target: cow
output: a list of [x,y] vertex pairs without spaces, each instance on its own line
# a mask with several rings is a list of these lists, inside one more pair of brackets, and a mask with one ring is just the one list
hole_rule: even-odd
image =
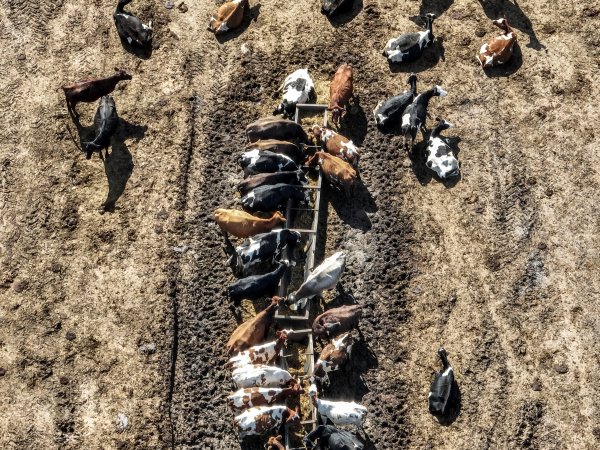
[[248,436],[255,435],[261,436],[266,434],[271,431],[277,431],[282,424],[288,424],[293,427],[297,427],[300,421],[299,406],[294,411],[286,406],[276,405],[272,406],[257,407],[249,409],[234,418],[234,424],[238,427],[240,441]]
[[152,45],[152,30],[151,25],[145,25],[139,18],[123,9],[128,4],[133,0],[119,0],[115,11],[113,17],[117,31],[121,40],[131,46],[137,46],[146,49]]
[[213,32],[216,36],[239,27],[243,21],[245,10],[249,5],[248,0],[232,0],[221,5],[211,18],[209,23],[208,30]]
[[279,354],[288,338],[288,331],[286,330],[276,331],[277,340],[251,347],[230,358],[226,364],[226,368],[233,370],[249,364],[270,364]]
[[247,240],[241,245],[235,248],[234,252],[228,261],[236,276],[246,276],[255,274],[263,267],[275,264],[282,254],[285,248],[292,249],[300,242],[301,236],[299,232],[294,231],[287,229],[281,229],[257,235]]
[[342,64],[335,73],[330,85],[330,98],[328,110],[332,112],[331,120],[334,124],[339,126],[339,121],[343,113],[346,112],[349,100],[353,97],[353,69],[351,65],[347,64]]
[[315,384],[311,384],[308,393],[324,424],[330,421],[336,426],[345,425],[353,425],[362,430],[362,425],[367,413],[367,408],[355,402],[336,401],[324,400],[320,399],[317,394],[317,389]]
[[324,291],[335,288],[344,270],[346,257],[343,252],[337,252],[323,261],[319,266],[314,269],[303,283],[295,292],[288,295],[287,301],[291,310],[303,309],[306,305],[307,299],[320,294]]
[[511,58],[514,50],[515,43],[517,42],[517,37],[513,30],[509,25],[506,17],[504,17],[493,21],[493,24],[503,30],[504,34],[501,35],[492,39],[487,43],[482,45],[478,56],[478,60],[484,69],[507,63]]
[[454,380],[454,375],[452,366],[448,362],[446,349],[442,348],[439,348],[438,353],[443,365],[443,372],[436,372],[430,390],[428,398],[429,408],[429,412],[435,416],[442,416],[446,415],[452,405],[451,404],[450,399],[452,392]]
[[447,92],[436,84],[433,88],[418,95],[408,107],[406,108],[402,117],[402,122],[401,129],[403,137],[403,145],[406,150],[408,148],[407,139],[407,135],[410,133],[412,140],[412,147],[414,150],[416,136],[419,129],[424,133],[426,132],[426,126],[427,110],[430,99],[435,96],[443,97],[447,95]]
[[322,5],[321,9],[321,13],[327,16],[327,17],[331,17],[336,14],[343,11],[343,10],[348,9],[351,4],[353,0],[321,0]]
[[338,338],[334,338],[331,343],[326,345],[321,352],[317,361],[314,366],[313,375],[315,379],[320,380],[328,377],[329,373],[340,369],[349,359],[354,341],[350,333],[346,333]]
[[238,280],[228,286],[228,293],[230,297],[234,302],[238,302],[243,299],[256,300],[268,295],[274,294],[278,286],[280,281],[290,266],[290,262],[284,259],[274,271],[265,274],[249,276]]
[[352,141],[331,129],[319,126],[313,126],[309,133],[314,137],[314,141],[316,145],[321,146],[322,149],[331,155],[336,156],[356,167],[360,158],[361,152]]
[[315,103],[317,98],[313,81],[308,72],[308,69],[299,69],[286,77],[281,88],[283,95],[283,100],[274,111],[272,115],[277,115],[282,114],[284,118],[290,118],[294,117],[297,104]]
[[357,172],[350,164],[337,157],[321,151],[319,151],[307,160],[306,165],[309,166],[319,165],[325,178],[335,187],[349,195],[352,193],[354,185],[357,179]]
[[243,168],[245,177],[262,173],[270,173],[288,171],[297,171],[299,169],[295,162],[290,158],[282,154],[275,153],[268,151],[260,151],[257,149],[243,153],[239,159],[239,165]]
[[238,388],[261,387],[282,387],[289,386],[297,381],[292,378],[289,372],[276,366],[262,365],[246,365],[232,371],[232,377],[233,381]]
[[384,129],[390,125],[399,124],[403,113],[407,106],[411,104],[417,94],[417,76],[413,73],[411,73],[406,83],[410,85],[410,90],[400,94],[379,102],[373,112],[378,129]]
[[236,328],[229,338],[227,345],[227,353],[230,355],[238,353],[247,349],[264,341],[274,317],[275,312],[279,304],[284,299],[276,296],[272,298],[271,304],[252,318],[244,322]]
[[426,149],[427,167],[435,172],[439,178],[444,179],[458,176],[460,173],[459,164],[452,149],[448,144],[445,138],[440,135],[441,131],[452,127],[454,125],[440,118],[438,122],[430,134],[428,146]]
[[364,444],[351,432],[344,430],[340,430],[331,425],[320,425],[302,439],[307,449],[312,449],[317,446],[317,439],[322,447],[331,450],[364,450]]
[[257,234],[267,232],[287,221],[279,211],[274,212],[272,216],[266,219],[254,216],[244,211],[218,208],[214,213],[214,217],[217,224],[224,233],[228,233],[239,238],[247,238]]
[[103,78],[92,78],[79,81],[70,85],[61,86],[64,91],[69,109],[75,112],[76,105],[80,102],[94,102],[102,97],[111,93],[115,88],[119,81],[126,80],[131,80],[132,76],[128,74],[123,70],[119,69],[115,69],[116,72],[111,76]]
[[313,333],[315,337],[319,337],[328,336],[326,337],[336,336],[358,326],[359,321],[362,315],[362,307],[357,304],[353,305],[346,305],[328,310],[315,318],[312,327]]
[[237,189],[241,196],[245,196],[251,191],[260,186],[279,184],[285,184],[301,186],[308,182],[307,178],[302,170],[299,170],[291,172],[279,172],[260,174],[248,177],[237,185]]
[[231,409],[235,411],[242,411],[246,409],[258,406],[265,406],[277,404],[285,404],[286,397],[302,394],[303,390],[299,382],[292,382],[290,386],[282,388],[272,387],[258,387],[242,388],[228,396],[228,403]]
[[390,63],[405,63],[412,62],[420,58],[423,53],[424,49],[430,46],[434,39],[432,24],[436,17],[434,14],[427,14],[421,17],[425,20],[426,31],[416,32],[403,34],[396,38],[390,39],[387,43],[383,51],[383,55],[387,58]]
[[242,208],[247,211],[251,212],[260,211],[271,211],[285,207],[289,199],[305,203],[308,203],[309,199],[308,194],[303,191],[300,186],[280,183],[273,185],[263,185],[258,187],[251,191],[241,198]]
[[118,116],[114,100],[110,95],[101,97],[94,119],[94,124],[95,136],[93,140],[85,143],[86,158],[90,159],[94,151],[100,151],[109,147],[110,141],[118,126]]
[[283,439],[281,435],[276,436],[276,437],[272,436],[270,437],[265,445],[265,449],[268,450],[286,450],[284,445],[281,443],[282,439]]
[[246,127],[246,132],[248,140],[252,143],[259,140],[272,139],[294,142],[307,142],[307,137],[306,133],[300,125],[293,121],[276,117],[266,117],[257,120]]
[[297,163],[304,161],[304,154],[300,147],[291,142],[284,141],[273,139],[266,139],[264,140],[260,140],[251,143],[246,146],[246,151],[256,150],[263,151],[269,151],[287,156]]

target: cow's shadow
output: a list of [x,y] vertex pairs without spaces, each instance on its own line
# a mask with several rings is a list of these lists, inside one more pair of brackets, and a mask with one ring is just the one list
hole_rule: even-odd
[[521,67],[523,62],[522,57],[522,52],[518,42],[514,46],[512,58],[506,63],[498,66],[484,69],[483,70],[486,76],[492,78],[507,77],[517,72]]
[[[427,150],[429,138],[432,130],[428,130],[422,137],[424,138],[416,144],[414,149],[408,153],[411,163],[411,167],[419,183],[424,186],[428,184],[434,179],[443,184],[446,188],[450,189],[457,185],[462,177],[461,173],[457,176],[446,179],[440,179],[433,170],[427,167],[426,148]],[[455,157],[460,161],[459,155],[460,151],[459,145],[461,138],[457,136],[448,137],[444,136],[444,138],[453,151]]]
[[359,177],[354,185],[353,191],[350,197],[339,191],[330,189],[328,195],[328,200],[341,220],[352,228],[366,232],[372,228],[372,224],[368,214],[376,213],[378,209],[376,204],[368,189]]
[[[125,39],[123,39],[119,36],[122,46],[127,52],[141,59],[146,60],[150,58],[152,54],[153,49],[152,45],[145,46],[141,46],[134,43],[130,43]],[[153,43],[155,38],[153,36]]]
[[433,43],[429,47],[424,50],[422,55],[417,60],[410,62],[394,63],[387,60],[389,69],[392,73],[419,73],[430,69],[436,66],[440,60],[445,61],[445,53],[444,40],[442,36],[436,36]]
[[452,425],[460,415],[461,409],[462,395],[460,389],[456,380],[453,380],[450,395],[448,400],[449,408],[445,415],[441,416],[434,416],[439,423],[444,426],[448,426]]
[[244,18],[241,25],[233,30],[227,32],[219,35],[215,35],[216,40],[219,44],[223,44],[229,41],[237,38],[245,32],[253,21],[256,22],[260,14],[261,4],[257,3],[248,9],[244,12]]
[[[436,18],[438,18],[449,9],[449,8],[454,2],[454,0],[421,0],[421,4],[419,9],[419,13],[421,16],[430,13],[436,14]],[[421,26],[422,21],[417,20],[417,18],[409,18]]]
[[335,28],[340,27],[350,22],[362,11],[363,7],[363,0],[348,0],[347,5],[345,5],[340,9],[332,16],[326,16],[331,25]]
[[342,117],[340,125],[340,133],[353,141],[353,143],[360,147],[363,144],[367,134],[368,128],[368,120],[365,112],[361,105],[359,96],[355,95],[348,107],[349,112]]

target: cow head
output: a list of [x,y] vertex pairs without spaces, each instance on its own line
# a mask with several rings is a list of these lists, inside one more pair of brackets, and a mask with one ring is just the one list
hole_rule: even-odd
[[447,96],[448,93],[442,87],[438,85],[435,85],[433,89],[433,95],[436,96],[443,97]]
[[117,68],[115,68],[116,73],[115,76],[120,80],[131,80],[132,78],[132,76],[128,74],[125,70]]
[[330,109],[331,111],[331,117],[332,123],[337,124],[339,124],[340,119],[342,115],[346,112],[346,108],[344,107],[340,107],[340,106],[336,104]]
[[321,145],[323,131],[321,126],[315,125],[309,130],[309,134],[311,138],[311,139],[315,145]]
[[505,17],[499,19],[493,20],[493,24],[500,28],[501,29],[507,34],[511,32],[512,30],[507,20],[506,16],[503,16]]

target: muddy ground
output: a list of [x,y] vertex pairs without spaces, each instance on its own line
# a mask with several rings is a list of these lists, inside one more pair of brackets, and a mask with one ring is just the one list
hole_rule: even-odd
[[[339,63],[353,63],[358,100],[341,129],[365,149],[360,166],[362,185],[352,202],[326,190],[327,211],[322,216],[321,256],[342,249],[349,254],[343,285],[364,307],[364,343],[358,345],[352,365],[329,391],[329,398],[350,397],[370,408],[364,428],[373,449],[503,449],[592,449],[600,446],[599,405],[597,386],[599,314],[598,132],[594,122],[599,102],[600,9],[591,2],[523,0],[516,4],[506,0],[356,0],[353,10],[331,23],[319,13],[318,1],[254,1],[242,29],[219,41],[205,30],[210,13],[220,1],[185,1],[186,8],[165,9],[163,1],[135,0],[129,8],[155,27],[155,47],[149,59],[141,59],[123,50],[112,22],[113,1],[1,0],[0,17],[0,118],[0,402],[0,442],[5,449],[177,448],[182,449],[239,449],[224,400],[230,386],[224,366],[226,339],[238,322],[224,291],[231,278],[211,214],[215,208],[238,206],[234,187],[240,176],[235,160],[245,142],[244,125],[273,110],[282,78],[299,67],[308,67],[322,91]],[[449,91],[448,98],[432,100],[430,112],[457,125],[449,133],[460,150],[463,177],[456,183],[441,183],[425,168],[421,145],[411,157],[400,148],[401,137],[377,132],[371,112],[380,99],[403,90],[407,71],[419,72],[419,91],[437,82]],[[122,122],[107,158],[86,160],[59,86],[78,79],[110,73],[121,66],[134,76],[113,93]],[[388,38],[419,27],[408,18],[431,10],[440,16],[433,27],[440,40],[418,63],[390,68],[380,52]],[[442,426],[427,413],[427,394],[433,371],[439,368],[435,350],[444,345],[457,376],[462,401],[457,416]],[[474,59],[481,43],[498,33],[489,20],[505,13],[518,32],[520,46],[513,64],[485,76]],[[90,126],[96,105],[79,105],[83,125]]]

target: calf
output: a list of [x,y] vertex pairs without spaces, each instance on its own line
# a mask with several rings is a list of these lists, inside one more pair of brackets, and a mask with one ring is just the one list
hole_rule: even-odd
[[119,69],[115,69],[116,73],[108,77],[87,79],[68,85],[62,86],[69,108],[74,111],[76,105],[80,102],[94,102],[102,97],[111,93],[115,88],[118,82],[124,80],[131,80],[132,76],[128,74],[123,70]]
[[344,270],[346,257],[343,252],[337,252],[323,261],[319,266],[315,268],[298,289],[293,293],[289,294],[287,300],[291,310],[301,309],[305,307],[307,299],[320,294],[324,291],[335,288]]
[[300,383],[293,381],[290,387],[281,388],[273,387],[258,387],[242,388],[228,396],[228,403],[231,409],[239,411],[258,406],[265,406],[277,404],[285,404],[286,398],[290,396],[298,395],[303,393]]
[[411,104],[417,94],[416,95],[417,87],[417,77],[413,72],[409,77],[407,82],[411,87],[410,91],[405,91],[404,93],[379,102],[373,112],[378,128],[384,129],[389,125],[393,125],[400,122],[403,113],[407,106]]
[[265,140],[261,140],[248,144],[246,148],[247,151],[255,150],[264,151],[269,151],[287,156],[297,163],[304,161],[304,152],[296,145],[294,143],[272,139],[267,139]]
[[444,416],[449,410],[451,406],[449,401],[452,393],[454,379],[453,368],[449,363],[447,357],[447,353],[444,348],[439,348],[438,353],[443,365],[443,373],[436,372],[435,377],[431,385],[430,392],[428,397],[429,409],[430,413],[436,416]]
[[330,372],[340,369],[348,360],[351,353],[353,342],[354,341],[352,337],[348,332],[338,338],[334,338],[331,343],[327,344],[320,353],[319,358],[314,366],[313,375],[315,379],[320,380],[327,377]]
[[343,191],[349,196],[352,191],[357,178],[357,171],[348,163],[339,158],[324,152],[320,151],[315,153],[312,157],[307,160],[306,165],[309,166],[319,165],[325,178],[335,187]]
[[353,96],[353,69],[351,65],[347,64],[342,64],[335,73],[330,85],[330,99],[328,108],[332,113],[332,123],[339,126],[339,121],[343,113],[346,113],[348,102]]
[[232,378],[235,384],[238,388],[261,387],[281,387],[288,386],[296,382],[291,376],[288,371],[275,366],[263,365],[246,365],[232,371]]
[[249,364],[268,364],[272,362],[280,352],[287,340],[288,335],[286,330],[276,332],[277,339],[274,341],[252,347],[239,353],[236,355],[230,358],[226,365],[228,369],[237,369]]
[[430,136],[428,146],[426,150],[426,154],[427,160],[426,165],[436,173],[439,178],[444,179],[460,175],[459,163],[454,154],[452,149],[444,138],[440,134],[440,132],[453,126],[452,124],[442,119],[441,118],[433,129]]
[[244,211],[220,208],[215,211],[214,216],[215,220],[220,228],[224,233],[228,233],[239,238],[247,238],[257,234],[267,232],[279,225],[283,224],[286,220],[282,214],[278,211],[274,213],[270,218],[265,219],[254,216]]
[[302,202],[307,203],[309,199],[307,194],[301,188],[297,186],[280,183],[273,185],[264,185],[256,188],[241,198],[242,208],[250,212],[261,211],[272,211],[286,206],[289,199]]
[[346,9],[352,4],[352,0],[321,0],[322,5],[321,9],[321,13],[329,17],[330,17]]
[[335,336],[348,331],[357,326],[362,315],[362,307],[357,304],[355,305],[346,305],[336,308],[329,309],[317,317],[314,321],[312,327],[315,337],[329,336]]
[[361,152],[351,140],[332,130],[321,126],[315,126],[311,129],[311,133],[314,138],[315,144],[320,146],[331,155],[336,156],[356,167],[361,154]]
[[383,55],[392,63],[405,63],[414,61],[421,57],[425,48],[430,46],[434,39],[432,27],[433,22],[436,17],[434,14],[426,14],[423,18],[425,21],[426,30],[421,32],[406,33],[388,41],[383,51]]
[[418,95],[410,105],[406,108],[402,117],[402,124],[401,129],[403,137],[403,146],[407,149],[407,143],[406,136],[410,133],[412,140],[412,148],[414,148],[416,136],[419,129],[424,133],[426,131],[425,127],[427,114],[427,110],[430,99],[435,96],[443,97],[447,95],[447,92],[437,85],[431,89]]
[[313,449],[317,444],[317,439],[322,447],[331,450],[364,450],[364,444],[352,433],[348,431],[338,429],[334,426],[330,425],[320,425],[313,431],[304,437],[303,441],[307,449]]
[[233,269],[236,276],[247,276],[256,273],[256,270],[264,266],[268,263],[273,265],[279,259],[285,248],[291,249],[297,245],[301,239],[300,233],[287,229],[281,229],[258,235],[245,241],[242,245],[235,248],[229,262]]
[[291,172],[279,172],[259,174],[248,177],[238,184],[237,189],[241,196],[245,196],[251,191],[260,186],[279,184],[287,184],[300,186],[307,183],[307,179],[303,171],[299,170]]
[[295,411],[285,406],[266,406],[252,408],[239,415],[234,418],[234,424],[238,427],[240,440],[251,435],[257,435],[262,436],[273,430],[278,430],[281,425],[285,423],[291,425],[298,426],[300,419],[298,406]]
[[238,302],[243,299],[256,300],[264,296],[274,294],[278,286],[281,279],[290,265],[289,261],[285,260],[279,263],[279,265],[274,271],[261,275],[254,275],[243,278],[236,281],[228,287],[228,293],[230,297],[234,302]]
[[85,144],[86,154],[86,158],[90,159],[94,151],[100,151],[108,148],[112,136],[116,131],[118,124],[118,116],[114,100],[110,95],[101,97],[99,105],[94,117],[94,127],[96,135],[93,140]]
[[239,27],[243,21],[245,10],[248,6],[248,0],[232,0],[221,5],[211,18],[209,23],[208,30],[213,32],[217,35],[221,34]]
[[227,353],[231,355],[245,350],[264,341],[272,322],[277,307],[282,298],[280,297],[273,297],[270,305],[254,317],[248,320],[237,327],[229,338],[227,345]]
[[270,437],[265,445],[265,449],[268,450],[286,450],[285,446],[281,443],[282,439],[283,439],[281,435],[276,436],[278,437],[274,437],[272,436]]
[[259,140],[273,139],[285,141],[294,141],[307,142],[307,135],[300,125],[293,121],[276,117],[264,117],[250,124],[246,127],[246,132],[249,142],[255,142]]
[[506,18],[502,18],[493,21],[493,24],[503,30],[504,34],[501,35],[492,39],[481,47],[478,57],[478,59],[484,69],[503,64],[509,61],[512,56],[517,38],[512,28],[510,27]]
[[362,425],[367,413],[367,408],[355,402],[335,401],[323,400],[318,398],[316,384],[311,384],[309,391],[309,395],[321,418],[325,424],[330,420],[335,426],[344,425],[353,425],[362,430]]
[[316,103],[316,94],[313,81],[309,74],[307,69],[298,69],[286,78],[281,88],[283,92],[283,99],[281,104],[274,110],[273,115],[283,114],[283,118],[290,118],[294,117],[297,104]]
[[300,170],[293,160],[286,156],[268,151],[260,151],[256,149],[243,153],[239,160],[240,165],[244,170],[244,176],[254,175],[262,173],[268,173],[288,171],[295,171]]
[[124,7],[133,0],[119,0],[116,10],[113,15],[113,18],[119,35],[122,41],[127,42],[128,45],[132,45],[144,48],[150,47],[152,43],[152,27],[146,25],[136,16],[128,12],[124,11]]

